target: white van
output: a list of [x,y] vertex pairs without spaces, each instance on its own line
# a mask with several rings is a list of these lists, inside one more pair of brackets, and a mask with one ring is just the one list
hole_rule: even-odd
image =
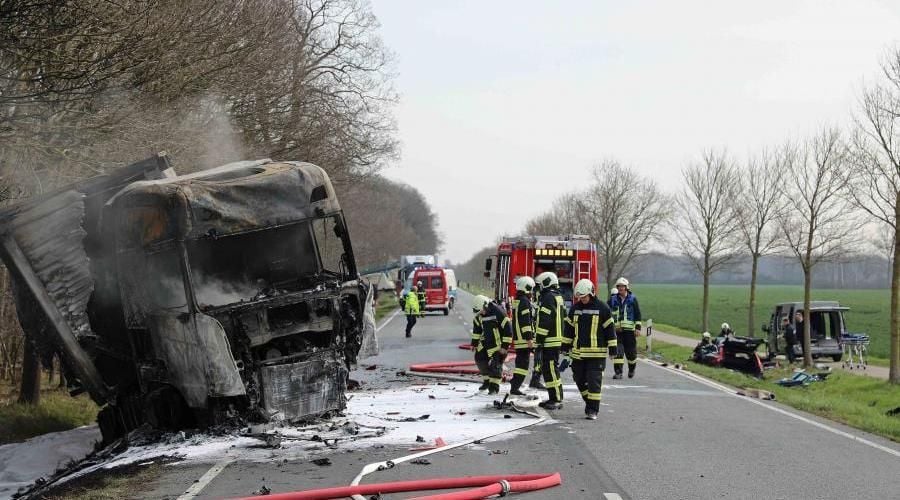
[[450,269],[445,269],[445,278],[447,282],[448,287],[449,301],[449,308],[452,309],[454,307],[457,294],[457,280],[455,276],[454,270]]

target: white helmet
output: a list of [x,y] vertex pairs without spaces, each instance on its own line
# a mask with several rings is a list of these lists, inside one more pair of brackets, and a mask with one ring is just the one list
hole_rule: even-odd
[[708,332],[703,332],[702,337],[706,339],[707,339],[711,338],[711,334],[707,331]]
[[559,282],[556,274],[552,272],[545,272],[538,275],[535,279],[536,283],[543,288],[554,286],[558,286]]
[[610,294],[613,295],[617,295],[618,293],[618,289],[615,287],[614,287],[610,289]]
[[589,279],[582,279],[575,284],[574,291],[574,295],[579,296],[594,295],[594,286],[593,282]]
[[490,299],[483,295],[476,295],[473,300],[473,311],[478,312],[482,311],[487,305],[490,301]]
[[630,285],[629,281],[625,278],[621,277],[616,281],[615,286],[617,287],[621,285],[623,285],[628,289],[630,289]]
[[723,322],[721,326],[721,330],[725,331],[727,330],[731,330],[731,329],[730,325],[726,322]]
[[527,293],[531,293],[535,286],[535,280],[528,276],[523,276],[516,279],[516,291],[522,291]]

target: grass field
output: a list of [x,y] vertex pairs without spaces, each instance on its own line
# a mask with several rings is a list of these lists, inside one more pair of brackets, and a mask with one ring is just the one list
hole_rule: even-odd
[[[813,300],[837,300],[843,305],[851,307],[844,317],[850,332],[863,332],[871,335],[870,355],[881,358],[887,358],[889,354],[889,339],[890,293],[888,289],[872,290],[815,290],[811,291]],[[701,325],[702,285],[677,285],[637,284],[634,291],[639,299],[643,319],[652,318],[655,323],[664,323],[694,332],[700,331]],[[722,322],[728,322],[738,335],[746,335],[748,312],[749,286],[713,285],[710,289],[710,329],[714,336]],[[803,291],[802,286],[781,286],[766,285],[757,287],[757,305],[755,313],[756,329],[754,336],[762,336],[761,326],[768,321],[774,305],[781,302],[802,301]]]

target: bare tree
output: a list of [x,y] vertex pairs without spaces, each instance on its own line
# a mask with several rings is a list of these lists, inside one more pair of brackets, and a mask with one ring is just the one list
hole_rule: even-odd
[[739,217],[740,234],[745,248],[751,256],[751,276],[747,330],[749,336],[753,336],[755,331],[755,314],[757,279],[759,260],[762,256],[772,253],[777,249],[780,238],[780,233],[775,223],[784,211],[786,204],[780,189],[782,183],[786,157],[790,154],[789,148],[783,148],[775,152],[764,150],[749,159],[747,166],[741,174],[742,178],[740,200],[737,206]]
[[675,199],[676,215],[670,224],[678,239],[678,244],[682,252],[701,275],[703,280],[702,330],[709,331],[709,286],[711,276],[732,262],[736,256],[740,243],[738,239],[739,217],[735,208],[740,192],[740,179],[738,170],[725,151],[709,151],[704,153],[701,162],[687,167],[682,172],[685,183],[683,190]]
[[611,289],[618,275],[623,275],[646,244],[657,237],[669,215],[669,201],[652,180],[643,177],[633,169],[622,165],[617,160],[607,159],[594,167],[592,173],[593,181],[582,196],[575,198],[575,209],[583,221],[581,230],[587,233],[595,243],[602,258],[607,289]]
[[583,231],[584,216],[578,211],[577,200],[581,193],[572,193],[563,195],[556,200],[548,211],[526,222],[525,232],[529,235],[552,235],[575,234]]
[[855,121],[855,130],[852,140],[852,187],[849,191],[854,205],[879,222],[886,237],[884,247],[891,250],[888,260],[891,265],[891,303],[890,324],[891,340],[889,380],[894,384],[900,384],[900,287],[900,234],[897,230],[897,221],[900,216],[900,51],[895,51],[892,57],[882,65],[884,80],[864,91]]
[[804,311],[803,338],[804,366],[808,367],[812,365],[810,334],[810,312],[812,272],[817,264],[834,259],[846,253],[849,249],[848,242],[853,231],[851,206],[842,196],[847,192],[849,180],[845,173],[848,163],[847,151],[837,129],[827,128],[808,140],[792,154],[786,157],[785,188],[783,194],[788,201],[788,209],[779,219],[779,225],[784,236],[788,251],[798,259],[804,274]]

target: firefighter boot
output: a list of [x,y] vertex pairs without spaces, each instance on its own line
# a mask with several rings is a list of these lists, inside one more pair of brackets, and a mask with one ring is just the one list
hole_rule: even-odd
[[540,378],[539,374],[533,374],[529,386],[530,388],[542,390],[547,390]]
[[509,394],[517,396],[524,396],[525,394],[520,389],[521,385],[524,380],[519,380],[516,378],[514,378],[511,383],[511,388]]
[[538,406],[545,409],[550,410],[560,410],[563,406],[562,402],[546,400],[539,403]]
[[488,378],[484,378],[482,385],[478,388],[478,391],[483,391],[488,390],[490,383]]
[[628,378],[630,379],[634,377],[635,373],[636,364],[630,363],[629,362],[628,369]]

